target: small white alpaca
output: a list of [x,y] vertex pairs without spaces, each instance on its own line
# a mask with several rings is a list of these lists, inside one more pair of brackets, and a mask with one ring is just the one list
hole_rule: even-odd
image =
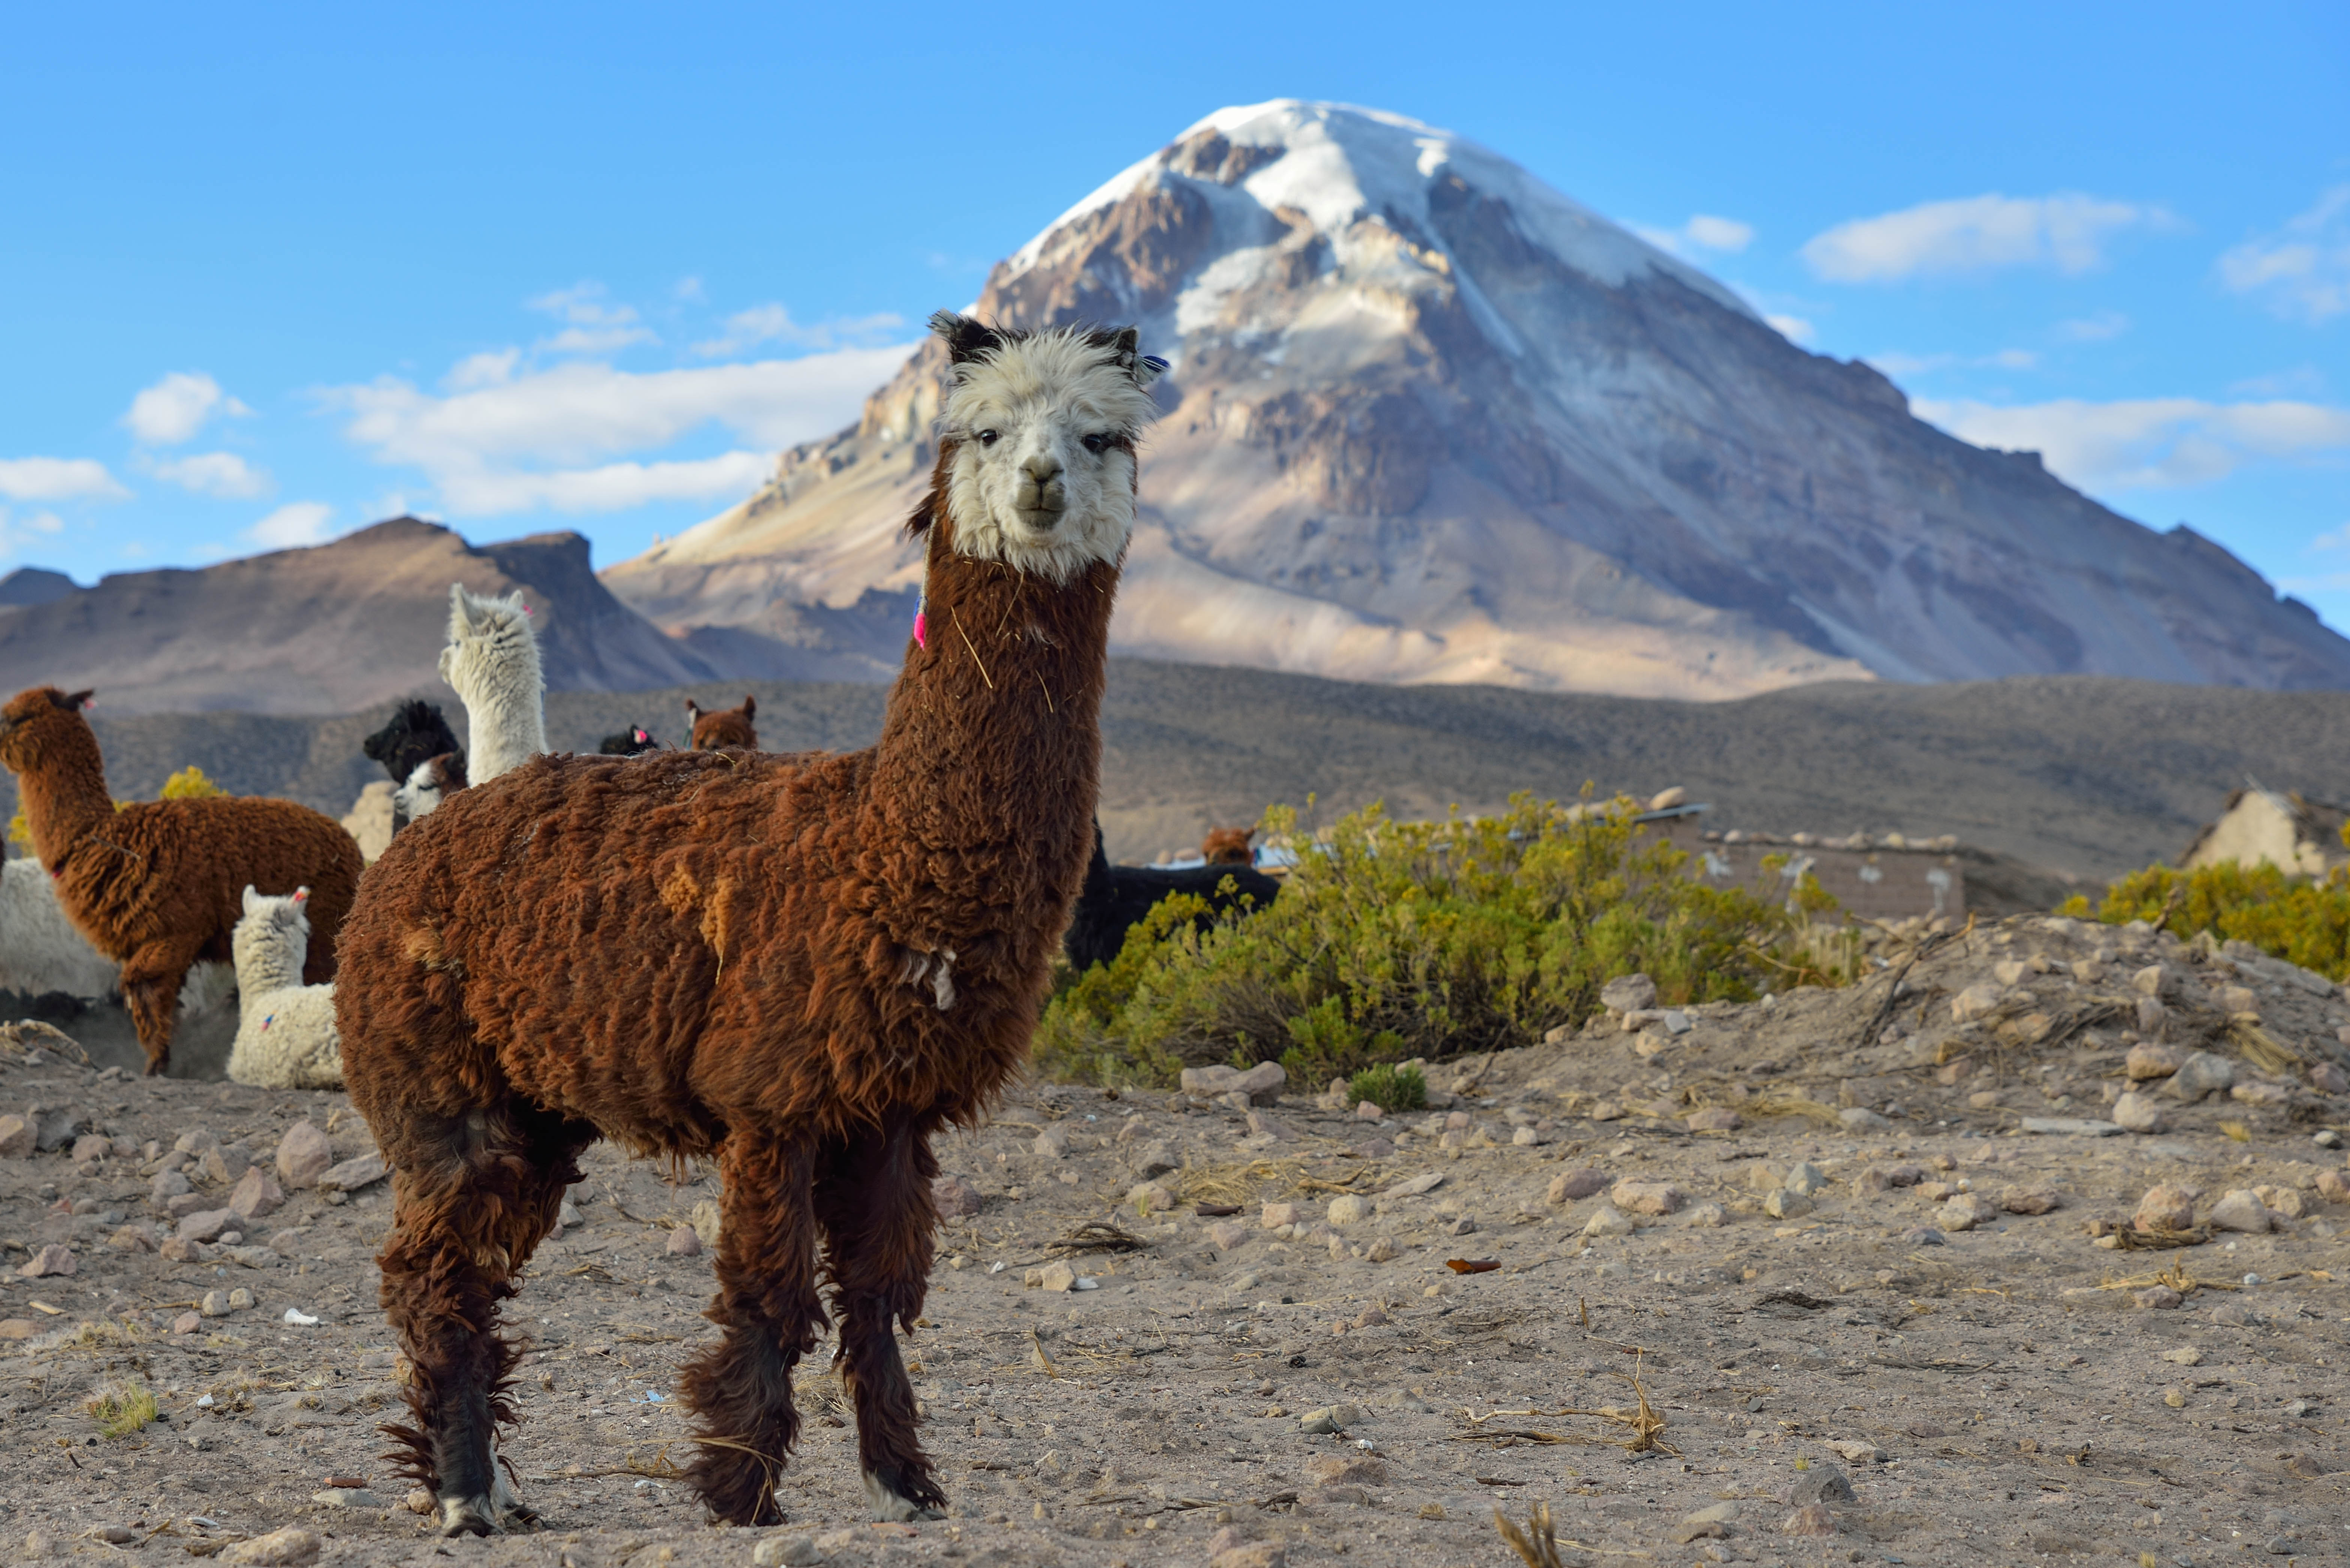
[[464,702],[470,723],[465,758],[471,782],[483,784],[547,749],[544,721],[544,680],[530,613],[519,590],[503,598],[477,596],[452,583],[448,642],[439,659],[439,673]]
[[233,945],[240,999],[240,1023],[227,1067],[228,1076],[239,1084],[276,1088],[341,1088],[343,1081],[339,1036],[335,1016],[332,984],[304,986],[301,981],[310,933],[307,909],[308,888],[300,887],[292,896],[264,896],[249,884],[243,893],[244,916],[234,929]]
[[402,818],[411,823],[436,809],[449,794],[468,787],[468,777],[465,754],[452,752],[421,762],[393,794],[393,805]]
[[99,952],[65,914],[46,869],[33,858],[19,858],[0,863],[0,991],[18,992],[33,998],[57,992],[85,1000],[103,999],[120,992],[120,965]]

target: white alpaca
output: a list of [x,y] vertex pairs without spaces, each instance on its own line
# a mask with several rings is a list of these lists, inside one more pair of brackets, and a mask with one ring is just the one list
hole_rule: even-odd
[[56,896],[51,879],[38,861],[25,857],[0,862],[0,991],[14,991],[33,997],[58,992],[81,999],[103,999],[120,992],[120,966],[98,951],[66,915]]
[[463,753],[449,753],[421,762],[392,795],[394,807],[406,821],[414,822],[443,804],[448,794],[467,788],[468,777]]
[[544,722],[544,680],[533,625],[520,590],[504,598],[481,597],[452,583],[448,645],[440,656],[439,673],[464,702],[470,722],[466,767],[472,783],[483,784],[547,749]]
[[339,1036],[335,1016],[332,984],[304,986],[301,981],[310,932],[306,908],[309,890],[304,887],[289,897],[263,896],[248,884],[243,894],[244,914],[234,929],[233,943],[240,998],[240,1023],[227,1067],[228,1076],[239,1084],[276,1088],[340,1088],[343,1082]]

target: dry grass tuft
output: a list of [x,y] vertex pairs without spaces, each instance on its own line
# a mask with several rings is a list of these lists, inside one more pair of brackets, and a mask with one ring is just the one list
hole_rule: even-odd
[[85,1403],[85,1411],[98,1421],[100,1432],[109,1438],[119,1438],[141,1430],[158,1417],[158,1404],[152,1392],[136,1377],[109,1383]]

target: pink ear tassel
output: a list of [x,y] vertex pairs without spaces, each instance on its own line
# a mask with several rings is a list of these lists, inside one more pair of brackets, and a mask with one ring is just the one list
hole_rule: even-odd
[[919,646],[927,649],[926,620],[924,613],[918,609],[913,625],[913,635]]

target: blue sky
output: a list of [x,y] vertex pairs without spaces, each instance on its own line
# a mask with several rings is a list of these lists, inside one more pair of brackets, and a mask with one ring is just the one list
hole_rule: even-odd
[[94,577],[323,538],[405,508],[446,519],[477,540],[577,527],[605,566],[739,499],[778,448],[844,423],[930,309],[972,299],[987,269],[1093,186],[1216,107],[1289,95],[1375,105],[1468,134],[1739,286],[1811,348],[1887,369],[1926,416],[1985,444],[2041,447],[2058,473],[2152,526],[2188,521],[2350,629],[2350,17],[2340,5],[1579,6],[1191,5],[1177,9],[416,5],[401,8],[48,6],[16,13],[0,67],[0,570],[33,562]]

